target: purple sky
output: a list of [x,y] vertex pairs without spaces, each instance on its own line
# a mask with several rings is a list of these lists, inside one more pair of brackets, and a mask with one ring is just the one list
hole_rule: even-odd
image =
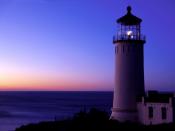
[[126,7],[131,4],[133,14],[143,19],[142,26],[142,33],[146,35],[147,40],[145,46],[145,81],[146,89],[175,90],[175,36],[175,0],[148,0],[144,1],[132,0],[1,0],[0,3],[0,86],[1,90],[113,90],[114,80],[114,46],[112,43],[112,36],[116,33],[117,29],[116,19],[122,16],[126,13]]

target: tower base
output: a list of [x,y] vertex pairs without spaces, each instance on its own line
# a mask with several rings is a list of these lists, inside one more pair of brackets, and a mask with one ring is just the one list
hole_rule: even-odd
[[138,122],[137,110],[122,109],[113,108],[112,111],[112,115],[111,113],[110,119],[114,120],[118,120],[120,122],[124,122],[128,121],[133,122]]

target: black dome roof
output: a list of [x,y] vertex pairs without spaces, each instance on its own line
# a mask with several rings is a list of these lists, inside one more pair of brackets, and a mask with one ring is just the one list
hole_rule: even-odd
[[139,18],[133,15],[132,15],[131,11],[131,7],[129,5],[127,8],[127,14],[123,16],[118,19],[117,18],[117,23],[120,23],[126,25],[136,25],[141,23],[142,21],[143,20]]

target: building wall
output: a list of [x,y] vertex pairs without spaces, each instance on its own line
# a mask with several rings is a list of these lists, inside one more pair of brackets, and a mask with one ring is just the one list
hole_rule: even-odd
[[116,119],[120,121],[137,121],[137,107],[136,96],[139,95],[143,95],[144,93],[144,80],[143,59],[143,43],[136,43],[128,41],[124,42],[123,40],[123,42],[115,44],[116,45],[115,50],[115,63],[116,61],[115,68],[115,83],[113,103],[113,108],[111,117],[112,119]]
[[[173,122],[173,109],[171,101],[170,103],[146,103],[140,102],[137,104],[138,110],[138,116],[139,122],[140,122],[145,125],[156,124],[166,123],[170,123]],[[167,117],[166,119],[162,119],[162,113],[161,108],[164,107],[165,107],[167,111]],[[149,118],[149,109],[147,108],[152,107],[153,107],[153,118]]]

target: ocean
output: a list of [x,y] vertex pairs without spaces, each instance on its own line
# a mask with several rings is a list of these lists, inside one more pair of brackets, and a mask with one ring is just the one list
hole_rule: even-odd
[[41,92],[31,92],[33,91],[27,92],[8,92],[2,91],[4,92],[0,92],[0,131],[13,131],[18,127],[31,123],[37,123],[43,121],[54,121],[55,119],[59,120],[60,119],[64,119],[72,117],[73,115],[81,110],[87,110],[87,111],[92,108],[96,108],[102,110],[103,110],[109,113],[111,112],[112,103],[112,99],[113,93],[111,92],[60,92],[56,91],[50,92],[45,91]]

